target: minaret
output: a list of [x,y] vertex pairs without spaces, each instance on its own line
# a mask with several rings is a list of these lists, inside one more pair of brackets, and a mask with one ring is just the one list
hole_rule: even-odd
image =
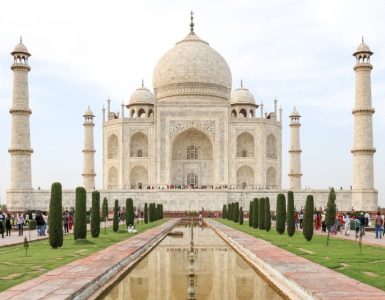
[[96,175],[94,171],[94,155],[95,151],[94,146],[94,138],[93,129],[94,125],[93,120],[94,116],[92,112],[88,106],[88,110],[84,114],[84,148],[83,150],[84,156],[83,179],[83,186],[87,191],[95,189],[95,177]]
[[356,59],[356,63],[354,69],[356,75],[355,92],[355,106],[352,112],[354,116],[354,142],[352,151],[353,157],[353,181],[352,186],[353,194],[352,205],[356,210],[360,209],[365,210],[376,210],[378,202],[377,199],[377,194],[374,187],[373,156],[376,150],[373,145],[372,115],[375,113],[372,107],[371,90],[371,71],[373,67],[370,63],[370,57],[373,54],[362,38],[362,42],[358,47],[356,51],[353,55]]
[[[20,38],[20,42],[11,54],[14,58],[14,62],[11,67],[13,74],[13,95],[12,108],[9,110],[12,117],[11,146],[9,150],[11,157],[11,171],[10,190],[32,190],[31,159],[31,155],[34,151],[31,149],[30,134],[30,126],[29,119],[32,112],[29,107],[29,99],[28,74],[31,68],[28,63],[28,59],[31,55]],[[15,206],[25,207],[26,203],[13,203],[12,199],[9,199],[10,206]]]
[[289,151],[289,190],[301,190],[301,179],[302,175],[301,170],[301,159],[300,138],[300,115],[295,107],[290,117],[291,122],[290,125],[291,139],[291,143]]

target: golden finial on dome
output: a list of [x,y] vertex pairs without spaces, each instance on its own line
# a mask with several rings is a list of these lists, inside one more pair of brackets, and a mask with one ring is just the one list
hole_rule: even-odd
[[194,33],[194,28],[193,15],[193,11],[190,12],[190,18],[191,20],[190,25],[190,29],[191,33]]
[[143,89],[144,86],[144,79],[142,77],[141,83]]
[[242,78],[240,83],[241,87],[243,87],[243,82]]

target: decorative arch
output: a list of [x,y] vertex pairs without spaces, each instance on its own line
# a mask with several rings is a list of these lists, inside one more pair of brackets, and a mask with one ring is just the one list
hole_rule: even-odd
[[237,118],[235,117],[237,117],[237,113],[235,109],[234,108],[231,112],[231,117]]
[[113,134],[108,138],[107,149],[107,155],[108,159],[114,159],[118,157],[118,139],[116,135],[114,134]]
[[254,138],[251,134],[247,132],[244,132],[237,136],[236,147],[237,147],[236,152],[236,156],[239,157],[253,157],[255,156],[254,151]]
[[247,118],[247,113],[246,109],[242,108],[239,112],[239,116],[244,116],[242,117]]
[[274,135],[273,134],[269,134],[271,135],[268,135],[266,143],[266,154],[267,158],[276,159],[277,157],[277,150],[276,139]]
[[146,118],[146,113],[144,109],[142,108],[141,107],[138,111],[138,118]]
[[276,172],[274,168],[273,167],[269,167],[266,174],[266,187],[269,188],[275,188],[276,186]]
[[136,166],[131,170],[130,175],[130,184],[132,188],[140,189],[144,189],[149,184],[148,177],[148,172],[146,168],[142,166]]
[[250,117],[253,118],[255,117],[255,112],[252,108],[250,111]]
[[148,112],[148,118],[150,118],[154,116],[154,113],[152,109],[151,108]]
[[254,170],[249,166],[245,166],[247,165],[240,167],[237,171],[237,187],[240,188],[253,187],[254,185]]
[[197,174],[196,174],[192,172],[188,174],[186,180],[186,184],[189,186],[194,187],[198,186],[199,182],[198,184],[198,178]]
[[143,133],[141,132],[137,132],[131,137],[130,144],[130,157],[148,157],[148,140],[147,136]]
[[134,118],[135,114],[135,110],[133,108],[130,113],[130,117],[133,118]]
[[116,167],[113,166],[109,168],[108,175],[108,188],[111,189],[117,189],[118,187],[118,171]]

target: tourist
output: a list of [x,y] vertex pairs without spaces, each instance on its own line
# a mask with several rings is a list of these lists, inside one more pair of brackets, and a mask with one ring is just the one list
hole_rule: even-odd
[[367,211],[365,214],[365,227],[371,226],[370,223],[371,223],[370,220],[370,215]]
[[359,218],[355,216],[353,216],[353,219],[355,227],[355,238],[358,238],[358,235],[360,231],[361,227],[361,222]]
[[351,222],[350,215],[347,213],[345,217],[344,224],[345,222],[345,236],[349,236],[350,234],[350,228]]
[[5,224],[6,234],[7,236],[11,236],[12,225],[11,222],[11,216],[8,212],[6,219],[5,220]]
[[67,211],[65,212],[63,212],[63,216],[62,218],[64,230],[64,234],[67,234],[69,232],[68,229],[68,218]]
[[297,211],[295,210],[294,214],[295,228],[297,230],[298,230],[299,216]]
[[71,231],[72,230],[73,222],[74,220],[71,212],[69,213],[68,214],[68,231]]
[[361,226],[360,228],[361,234],[361,235],[365,235],[365,223],[366,225],[364,214],[362,211],[359,217],[360,222]]
[[379,236],[380,240],[382,238],[382,234],[381,234],[383,223],[384,223],[382,219],[379,211],[378,210],[375,220],[375,231],[376,237],[375,237],[377,240]]
[[41,236],[42,234],[43,229],[45,224],[43,223],[45,223],[43,218],[40,212],[39,211],[36,215],[35,219],[36,223],[37,231],[38,236]]
[[24,218],[22,213],[20,213],[18,218],[17,219],[17,223],[19,236],[23,236],[23,230],[24,222],[25,224]]
[[302,210],[301,210],[299,215],[300,229],[303,229],[303,222],[304,214]]
[[128,233],[136,233],[137,231],[134,226],[135,225],[131,225],[131,223],[128,227]]
[[4,238],[5,224],[5,217],[2,212],[1,210],[0,213],[0,233],[2,237],[3,238]]
[[47,212],[44,212],[43,214],[44,224],[45,222],[43,232],[44,237],[46,235],[46,231],[48,226],[48,217]]

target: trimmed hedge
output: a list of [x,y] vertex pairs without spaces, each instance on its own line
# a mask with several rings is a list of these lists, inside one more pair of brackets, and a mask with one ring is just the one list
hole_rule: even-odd
[[227,205],[225,204],[223,205],[222,214],[222,218],[225,219],[227,218]]
[[119,227],[119,221],[118,217],[119,209],[119,204],[118,199],[116,199],[114,205],[113,223],[113,231],[116,232],[118,231]]
[[270,204],[269,199],[267,196],[265,199],[264,213],[265,211],[265,229],[266,231],[270,231],[271,227],[271,217]]
[[134,215],[133,200],[131,198],[127,198],[126,201],[126,216],[125,214],[126,226],[128,227],[130,225],[134,225]]
[[295,228],[294,209],[294,195],[292,191],[289,191],[288,194],[287,213],[287,232],[290,237],[294,235],[295,233]]
[[149,204],[145,203],[144,210],[144,222],[146,225],[149,221],[148,214],[148,205]]
[[108,217],[108,201],[106,197],[104,197],[102,207],[102,217],[104,221],[107,221]]
[[265,229],[265,198],[260,198],[259,200],[258,217],[258,226],[261,230]]
[[253,210],[253,201],[250,201],[249,206],[249,227],[252,227],[253,217],[252,218]]
[[283,194],[278,194],[277,199],[276,218],[276,229],[279,234],[283,234],[285,230],[286,214],[286,204],[285,195]]
[[87,193],[84,187],[77,187],[75,191],[75,212],[74,233],[74,238],[75,240],[84,239],[87,237],[87,218],[86,220],[87,210],[86,204],[87,198]]
[[258,198],[254,198],[253,200],[253,204],[252,223],[253,228],[258,228]]
[[93,191],[92,194],[92,198],[91,217],[91,236],[96,239],[99,235],[100,231],[100,193],[97,191]]
[[62,185],[58,182],[54,182],[51,187],[51,194],[49,210],[49,216],[48,220],[49,226],[49,243],[53,249],[57,249],[63,245],[63,231],[62,208]]
[[303,234],[306,240],[309,241],[312,239],[313,233],[313,226],[314,206],[314,200],[312,195],[308,195],[306,201],[304,216],[303,223]]
[[235,202],[234,206],[235,210],[234,208],[233,221],[237,223],[238,223],[239,219],[239,203],[237,202]]
[[239,214],[239,224],[242,225],[243,225],[243,211],[242,207],[240,207]]

